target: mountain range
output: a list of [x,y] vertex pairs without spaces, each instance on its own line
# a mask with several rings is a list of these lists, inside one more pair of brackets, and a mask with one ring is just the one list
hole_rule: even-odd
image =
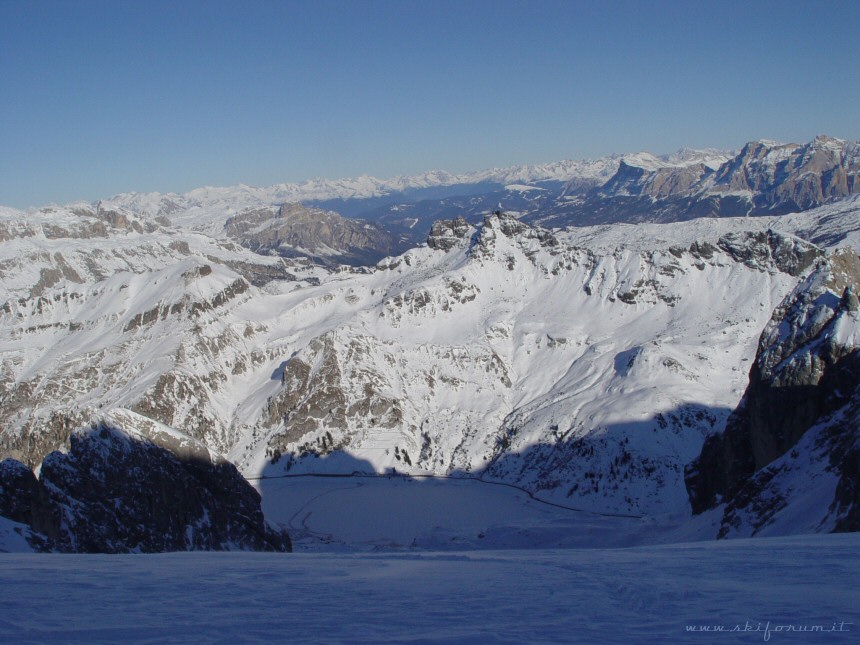
[[[604,514],[686,517],[711,537],[860,529],[857,474],[860,332],[858,312],[860,217],[858,144],[820,136],[805,145],[753,142],[736,152],[686,150],[672,156],[634,155],[456,175],[437,173],[382,182],[371,178],[258,188],[203,189],[183,195],[135,194],[28,211],[0,208],[0,454],[15,459],[0,469],[3,490],[28,490],[32,504],[12,518],[41,517],[31,530],[67,551],[95,516],[116,527],[97,500],[82,501],[77,478],[53,476],[108,450],[145,456],[156,436],[178,437],[217,465],[222,454],[246,477],[307,473],[391,472],[475,477],[517,485],[544,499]],[[276,529],[265,528],[251,494],[235,512],[254,521],[230,533],[230,514],[210,500],[207,513],[223,518],[216,538],[195,537],[188,547],[288,548]],[[57,507],[83,509],[54,525],[44,519]],[[197,535],[202,525],[179,512],[177,527]],[[181,468],[165,456],[151,457],[161,474]],[[122,550],[122,544],[87,537],[94,550]],[[164,544],[152,536],[137,536],[138,544]]]

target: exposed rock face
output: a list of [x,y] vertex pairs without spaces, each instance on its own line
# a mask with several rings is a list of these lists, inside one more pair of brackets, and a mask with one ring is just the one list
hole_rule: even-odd
[[470,229],[468,222],[463,217],[458,217],[453,220],[438,220],[433,223],[427,241],[428,246],[433,249],[447,251],[455,246],[466,236]]
[[157,552],[184,550],[237,550],[290,551],[289,536],[266,525],[260,506],[260,495],[245,481],[231,463],[213,456],[204,446],[174,432],[154,433],[150,439],[130,435],[103,422],[89,429],[73,432],[68,453],[52,452],[42,463],[39,480],[20,463],[8,459],[0,467],[0,487],[4,496],[0,512],[14,520],[26,523],[45,540],[33,546],[47,550],[84,553]]
[[695,164],[681,167],[671,166],[653,169],[649,169],[629,164],[622,160],[615,175],[599,189],[599,194],[609,197],[616,196],[645,196],[655,199],[662,199],[675,195],[689,193],[697,183],[713,171],[703,164]]
[[778,270],[793,276],[798,276],[805,270],[811,266],[815,259],[822,255],[822,251],[813,245],[791,236],[769,230],[765,232],[730,233],[719,238],[717,246],[728,254],[736,261],[741,262],[754,269],[765,270],[770,267],[774,267]]
[[670,222],[702,217],[723,217],[757,215],[779,215],[807,210],[857,193],[860,188],[860,142],[845,141],[821,135],[808,144],[783,144],[766,141],[750,142],[736,155],[715,169],[703,163],[676,164],[645,154],[621,161],[616,173],[602,186],[571,201],[564,194],[554,204],[524,218],[548,226],[603,224],[613,222]]
[[61,515],[60,509],[53,505],[46,488],[40,484],[33,472],[23,464],[13,459],[5,459],[0,464],[0,515],[29,526],[34,533],[31,539],[35,538],[35,548],[47,549],[52,542],[60,537]]
[[[693,511],[697,514],[722,502],[729,502],[720,535],[727,535],[739,524],[736,507],[753,508],[758,528],[765,526],[780,504],[789,504],[788,498],[771,495],[771,504],[764,503],[765,492],[779,473],[798,469],[789,462],[801,458],[802,451],[792,450],[812,427],[817,430],[806,452],[816,449],[829,463],[826,470],[840,478],[842,512],[835,528],[849,526],[858,512],[851,499],[858,487],[856,460],[860,427],[847,421],[860,411],[860,317],[856,293],[860,282],[860,262],[853,252],[846,249],[820,261],[816,269],[779,306],[761,336],[756,360],[750,372],[750,382],[740,405],[730,417],[723,433],[709,436],[698,459],[688,469],[686,479]],[[831,445],[831,451],[820,451],[824,444]]]
[[860,146],[854,142],[848,142],[821,135],[806,145],[788,144],[782,145],[765,142],[751,142],[744,147],[736,158],[721,167],[715,176],[711,192],[718,194],[742,191],[754,193],[753,202],[757,211],[786,212],[805,210],[833,199],[844,197],[857,191],[860,186]]
[[388,255],[393,254],[398,247],[393,237],[378,225],[360,220],[346,219],[336,213],[313,208],[307,208],[299,204],[287,203],[278,208],[266,208],[246,211],[227,220],[225,227],[225,234],[256,253],[290,256],[309,256],[319,261],[350,264],[371,264]]

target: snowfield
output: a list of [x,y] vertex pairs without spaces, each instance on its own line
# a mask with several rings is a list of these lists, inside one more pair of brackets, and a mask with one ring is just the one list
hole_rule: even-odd
[[860,590],[856,583],[860,570],[860,535],[846,534],[759,539],[614,549],[523,550],[399,553],[303,553],[278,555],[247,553],[195,553],[134,556],[0,554],[0,641],[20,643],[239,643],[713,643],[836,644],[856,642],[860,621]]
[[[635,518],[611,517],[550,505],[508,486],[472,480],[390,477],[295,477],[257,481],[268,519],[291,528],[295,554],[189,552],[154,555],[55,555],[0,552],[0,642],[19,643],[611,643],[854,643],[860,626],[860,533],[712,541],[701,540],[713,518],[706,514],[691,524],[685,517]],[[11,522],[0,520],[0,549],[15,550],[26,548]]]

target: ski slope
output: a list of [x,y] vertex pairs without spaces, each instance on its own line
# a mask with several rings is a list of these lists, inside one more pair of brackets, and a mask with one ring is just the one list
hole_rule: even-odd
[[[627,548],[511,550],[475,552],[272,554],[244,553],[193,553],[138,556],[0,554],[0,642],[31,643],[348,643],[352,644],[415,643],[825,643],[832,645],[856,642],[860,621],[860,588],[855,584],[860,570],[860,534],[841,534]],[[718,628],[732,633],[701,633]]]

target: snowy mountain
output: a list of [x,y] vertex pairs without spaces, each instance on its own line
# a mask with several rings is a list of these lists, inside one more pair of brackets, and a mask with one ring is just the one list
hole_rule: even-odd
[[763,331],[744,397],[727,422],[725,431],[711,436],[686,476],[695,513],[719,506],[722,515],[719,537],[778,534],[790,531],[860,531],[860,504],[857,465],[860,461],[860,306],[857,295],[860,284],[860,261],[854,251],[846,249],[818,261],[815,269],[782,302]]
[[820,251],[799,240],[778,235],[732,234],[679,249],[642,253],[621,249],[602,255],[565,244],[549,233],[505,216],[492,216],[448,250],[416,249],[386,268],[403,271],[393,283],[378,283],[385,274],[369,276],[363,289],[353,284],[350,295],[373,306],[315,338],[283,364],[279,389],[268,400],[260,440],[240,455],[241,463],[258,464],[261,447],[278,461],[264,472],[365,468],[444,473],[469,472],[522,485],[547,497],[606,512],[633,513],[679,512],[688,505],[681,481],[683,466],[697,454],[706,435],[723,422],[745,384],[743,364],[752,358],[757,332],[802,270]]
[[617,222],[661,222],[682,221],[702,217],[781,215],[810,209],[855,194],[860,186],[860,142],[850,142],[822,135],[807,144],[782,144],[765,140],[747,143],[737,154],[720,158],[718,154],[686,153],[675,159],[658,159],[648,153],[623,157],[616,174],[597,189],[583,195],[563,195],[554,204],[546,206],[529,220],[548,226],[586,225]]
[[440,223],[428,243],[370,268],[331,271],[300,262],[255,254],[232,242],[140,219],[105,221],[107,211],[48,210],[28,220],[5,216],[2,265],[4,300],[0,308],[3,387],[0,402],[3,453],[36,467],[48,453],[66,445],[71,432],[114,409],[125,409],[185,433],[234,461],[246,476],[316,471],[468,474],[511,483],[577,507],[621,514],[690,513],[683,473],[710,434],[720,431],[744,392],[760,333],[776,308],[825,250],[793,235],[812,232],[823,245],[856,242],[857,199],[786,218],[696,220],[685,224],[582,228],[554,234],[504,214],[488,216],[476,229],[463,220]]
[[[401,253],[404,241],[376,224],[297,204],[272,205],[272,192],[246,188],[196,190],[194,196],[136,196],[27,211],[0,209],[0,452],[37,470],[55,450],[68,450],[81,428],[104,426],[135,437],[151,422],[230,459],[249,478],[315,473],[412,473],[506,483],[565,507],[629,517],[684,516],[714,536],[838,529],[855,525],[852,495],[854,354],[859,343],[851,326],[853,297],[829,277],[860,250],[860,196],[849,196],[803,213],[739,217],[696,218],[674,223],[612,223],[552,230],[534,225],[536,211],[483,213],[475,209],[428,226],[427,242]],[[579,167],[582,181],[605,173],[609,179],[583,197],[667,204],[674,191],[732,194],[743,176],[754,195],[771,195],[777,204],[839,197],[841,188],[854,191],[852,144],[821,138],[806,146],[752,145],[725,161],[717,151],[684,151],[663,159],[642,153],[605,164],[594,162]],[[534,178],[553,175],[559,192],[570,166],[494,171],[527,204],[545,203],[550,220],[554,196]],[[773,426],[769,393],[786,379],[812,397],[784,426]],[[814,497],[791,495],[812,471],[821,473]],[[777,448],[738,457],[738,445],[758,446],[769,435]],[[761,505],[766,496],[785,500],[785,511]],[[435,174],[426,184],[451,179]]]

